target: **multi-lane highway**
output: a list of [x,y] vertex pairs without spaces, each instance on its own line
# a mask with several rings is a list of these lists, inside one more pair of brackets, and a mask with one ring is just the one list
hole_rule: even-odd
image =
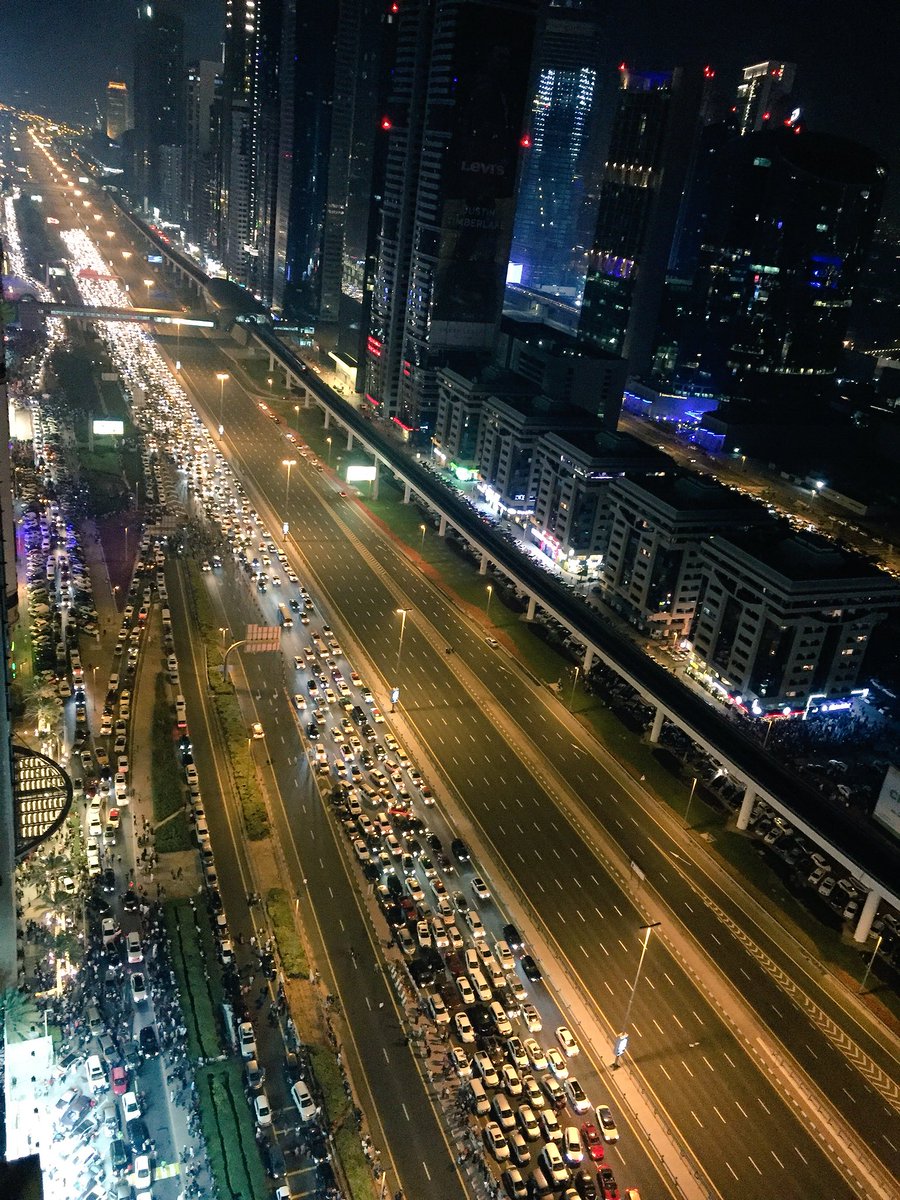
[[[753,930],[775,965],[738,937],[695,890],[701,885],[687,844],[651,814],[611,766],[563,722],[552,704],[507,660],[475,637],[453,606],[381,538],[356,504],[340,497],[332,482],[302,466],[294,472],[288,510],[276,500],[278,515],[288,520],[314,585],[340,633],[380,674],[381,694],[395,684],[401,687],[403,715],[489,855],[486,866],[511,885],[583,996],[593,997],[610,1038],[619,1027],[640,947],[638,931],[648,912],[624,893],[616,865],[636,859],[668,912],[632,1008],[632,1066],[691,1147],[697,1163],[720,1195],[737,1195],[763,1173],[787,1194],[843,1195],[839,1157],[846,1157],[845,1136],[823,1146],[791,1101],[789,1081],[760,1069],[769,1060],[752,1033],[802,1060],[822,1099],[843,1109],[845,1128],[854,1130],[892,1170],[897,1164],[897,1112],[829,1035],[829,1018],[846,1025],[848,1016],[809,978],[802,982],[824,1014],[818,1024],[776,980],[785,954],[762,930]],[[225,445],[246,485],[263,496],[283,496],[283,434],[233,385],[225,418]],[[187,362],[187,379],[211,400],[209,381],[221,358],[214,348],[195,350]],[[699,986],[679,956],[700,947],[717,963],[696,961],[706,977]],[[703,891],[740,923],[745,920],[734,900],[703,879]],[[735,994],[743,994],[759,1029],[732,1023]],[[852,1035],[864,1053],[879,1053],[877,1037],[853,1020]],[[410,609],[400,663],[397,608]],[[598,1045],[598,1060],[610,1058],[608,1046]],[[885,1079],[889,1102],[896,1091]]]
[[[798,965],[796,953],[758,913],[748,920],[745,901],[620,771],[505,654],[488,647],[455,607],[384,539],[355,502],[341,498],[327,475],[297,466],[285,510],[284,435],[233,382],[229,387],[223,447],[261,510],[266,496],[291,526],[293,550],[350,655],[383,698],[391,685],[401,686],[401,721],[457,810],[465,832],[483,851],[482,865],[534,933],[548,974],[566,1000],[589,1005],[605,1034],[591,1046],[601,1100],[618,1094],[608,1066],[613,1035],[620,1029],[640,949],[639,927],[649,918],[663,921],[650,946],[632,1011],[628,1067],[686,1142],[712,1193],[736,1197],[761,1186],[787,1196],[845,1196],[864,1146],[894,1178],[900,1167],[896,1057],[884,1037],[809,964]],[[356,963],[331,956],[337,982],[359,999],[362,1058],[389,1144],[397,1148],[414,1131],[393,1124],[402,1096],[421,1084],[406,1054],[384,1069],[391,1033],[376,1000],[383,983],[373,975],[374,1015],[363,1002],[369,991],[353,987]],[[284,807],[284,830],[308,829],[326,841],[331,831],[304,782],[295,735],[277,769],[280,783],[296,790]],[[195,387],[212,429],[219,424],[216,372],[231,365],[215,344],[182,346],[186,382]],[[341,874],[324,854],[318,873],[304,860],[300,894],[319,928]],[[446,1171],[446,1149],[418,1112],[424,1134],[414,1149],[424,1165],[435,1146]],[[795,1085],[798,1081],[824,1110],[815,1125]],[[346,922],[358,908],[344,890],[334,910]],[[282,697],[279,711],[260,715],[281,724],[290,717]],[[398,608],[409,613],[400,655]],[[389,1096],[383,1089],[405,1069],[407,1076]],[[637,863],[646,882],[638,889],[629,863]],[[853,1183],[858,1193],[879,1194],[873,1184]]]

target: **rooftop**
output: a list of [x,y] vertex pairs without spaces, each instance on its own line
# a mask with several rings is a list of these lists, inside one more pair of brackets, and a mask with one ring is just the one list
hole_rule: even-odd
[[815,581],[857,581],[869,583],[878,580],[894,588],[900,602],[900,588],[890,576],[859,555],[841,548],[820,535],[807,531],[797,532],[784,522],[769,521],[766,528],[741,534],[716,535],[713,540],[716,544],[725,543],[734,546],[792,583],[807,583]]
[[641,490],[651,495],[659,502],[677,513],[687,515],[707,513],[731,520],[757,523],[766,518],[765,508],[749,497],[723,485],[710,476],[695,474],[680,474],[676,470],[631,481],[621,481],[621,485]]

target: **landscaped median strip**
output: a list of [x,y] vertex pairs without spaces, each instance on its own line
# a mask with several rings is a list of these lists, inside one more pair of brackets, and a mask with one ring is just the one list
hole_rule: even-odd
[[293,978],[306,978],[309,974],[309,965],[305,949],[296,928],[292,903],[287,892],[279,888],[272,888],[266,895],[266,910],[272,927],[280,958],[282,968],[286,976]]
[[190,833],[184,810],[184,781],[175,757],[176,751],[172,736],[173,719],[164,675],[160,672],[155,676],[152,724],[151,792],[156,833],[156,847],[159,853],[188,850],[191,844]]
[[242,1200],[262,1200],[270,1194],[255,1137],[254,1125],[244,1092],[241,1063],[232,1060],[200,1067],[196,1075],[201,1121],[210,1160],[220,1195]]
[[205,940],[197,926],[197,911],[188,900],[166,901],[164,911],[172,961],[181,995],[181,1006],[185,1023],[190,1057],[194,1060],[216,1058],[223,1052],[217,1015],[221,997],[218,964],[211,973],[206,963],[216,961],[212,957],[211,935]]

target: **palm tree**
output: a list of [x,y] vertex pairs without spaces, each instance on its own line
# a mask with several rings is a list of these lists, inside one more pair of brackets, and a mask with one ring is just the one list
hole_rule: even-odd
[[53,732],[60,727],[62,719],[62,701],[55,686],[47,681],[35,678],[31,683],[25,695],[26,719],[29,725],[33,724],[34,730]]
[[16,988],[10,987],[0,992],[0,1023],[5,1029],[5,1040],[9,1041],[10,1035],[16,1035],[23,1038],[30,1029],[32,1012],[31,1007],[31,997]]

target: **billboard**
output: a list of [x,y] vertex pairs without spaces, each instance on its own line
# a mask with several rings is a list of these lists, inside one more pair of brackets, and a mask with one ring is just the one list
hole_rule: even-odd
[[122,420],[99,419],[92,420],[92,433],[96,436],[123,436],[124,432],[124,424]]
[[373,481],[376,479],[376,466],[371,466],[358,465],[354,466],[348,466],[346,472],[346,479],[348,483],[354,482]]
[[873,812],[874,818],[896,836],[900,836],[900,767],[891,765],[887,772]]
[[149,264],[160,265],[163,263],[163,255],[156,253],[146,255],[146,260]]

